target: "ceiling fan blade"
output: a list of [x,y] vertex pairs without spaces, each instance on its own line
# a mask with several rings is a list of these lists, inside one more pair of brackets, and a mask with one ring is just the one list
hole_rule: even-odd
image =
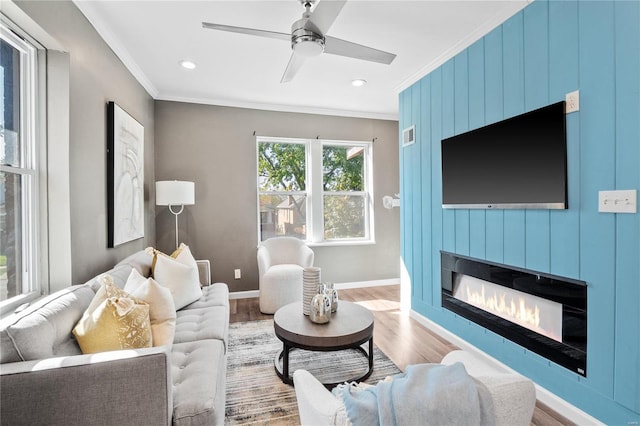
[[391,53],[358,44],[329,36],[325,36],[325,44],[324,53],[326,53],[348,57],[369,61],[385,64],[390,64],[395,59],[396,55]]
[[282,33],[270,31],[241,27],[231,26],[205,22],[202,23],[203,28],[211,29],[250,35],[265,37],[269,38],[280,39],[290,41],[291,39],[291,35],[287,33]]
[[321,0],[316,6],[309,20],[309,22],[319,30],[321,35],[325,35],[346,3],[346,0]]
[[306,60],[306,57],[297,54],[293,52],[289,62],[281,79],[281,83],[286,83],[291,81],[295,76]]

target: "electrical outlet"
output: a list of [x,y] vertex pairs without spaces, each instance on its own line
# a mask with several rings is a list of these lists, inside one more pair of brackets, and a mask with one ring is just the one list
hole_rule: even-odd
[[576,90],[576,91],[566,94],[565,100],[566,104],[565,109],[567,114],[570,113],[574,112],[579,111],[579,90]]
[[241,269],[235,269],[234,272],[234,279],[239,280],[237,279],[241,279]]

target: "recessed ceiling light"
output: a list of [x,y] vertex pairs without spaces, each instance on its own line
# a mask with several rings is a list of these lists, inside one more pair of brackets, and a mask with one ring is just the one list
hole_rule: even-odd
[[354,79],[356,80],[352,80],[351,84],[355,87],[360,87],[366,84],[367,83],[366,80],[362,79]]
[[179,63],[183,68],[191,70],[196,68],[196,64],[194,62],[187,60],[181,60]]

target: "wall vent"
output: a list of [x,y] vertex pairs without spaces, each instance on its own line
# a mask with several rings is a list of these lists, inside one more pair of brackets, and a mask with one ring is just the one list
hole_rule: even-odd
[[403,143],[403,147],[410,145],[415,143],[415,125],[413,125],[403,130],[403,139],[402,137]]

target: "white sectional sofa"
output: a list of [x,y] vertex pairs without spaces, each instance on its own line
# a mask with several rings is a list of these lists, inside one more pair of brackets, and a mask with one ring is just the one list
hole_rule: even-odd
[[[83,314],[99,287],[97,277],[84,284],[72,286],[40,300],[23,311],[2,320],[0,326],[0,423],[15,425],[190,425],[224,424],[229,307],[228,288],[224,283],[209,284],[208,278],[201,273],[202,298],[178,311],[173,345],[131,350],[114,351],[83,355],[72,333],[73,328]],[[118,287],[123,288],[133,267],[145,277],[150,275],[152,256],[141,250],[107,271]]]

